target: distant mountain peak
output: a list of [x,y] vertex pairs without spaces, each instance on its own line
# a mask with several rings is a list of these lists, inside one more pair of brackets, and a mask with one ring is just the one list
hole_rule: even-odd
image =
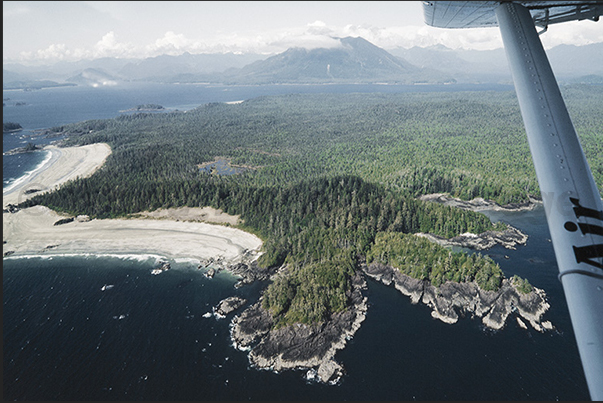
[[301,47],[292,47],[281,53],[260,61],[251,64],[233,73],[230,77],[230,82],[248,82],[259,83],[282,82],[303,82],[307,83],[330,82],[413,82],[420,73],[420,69],[400,58],[393,56],[385,50],[360,37],[333,37],[341,43],[340,47],[305,48]]

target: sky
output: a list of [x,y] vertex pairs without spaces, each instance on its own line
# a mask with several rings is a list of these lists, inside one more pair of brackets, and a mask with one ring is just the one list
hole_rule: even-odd
[[[334,37],[359,36],[385,49],[442,44],[453,49],[460,48],[482,50],[501,48],[502,42],[498,28],[449,30],[424,25],[421,1],[305,1],[301,2],[283,1],[256,2],[180,1],[3,1],[3,62],[44,63],[105,57],[134,58],[152,57],[162,54],[178,55],[184,53],[247,53],[276,54],[294,46],[310,48],[338,46]],[[546,49],[561,44],[584,45],[603,41],[603,22],[575,21],[551,26],[541,38]]]

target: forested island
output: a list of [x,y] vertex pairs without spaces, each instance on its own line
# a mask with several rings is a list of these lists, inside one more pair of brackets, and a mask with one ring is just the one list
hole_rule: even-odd
[[150,104],[145,104],[137,105],[136,107],[121,111],[119,112],[150,112],[163,111],[166,109],[161,105],[148,103]]
[[22,130],[22,126],[18,123],[12,122],[4,122],[3,125],[3,133],[19,131]]
[[[251,348],[250,361],[263,368],[318,367],[322,381],[334,380],[344,370],[331,358],[362,322],[366,308],[364,274],[405,278],[420,282],[420,299],[432,303],[439,319],[454,318],[454,309],[468,309],[451,302],[445,310],[438,296],[458,284],[484,304],[498,292],[510,304],[525,304],[537,326],[547,306],[543,293],[520,278],[506,279],[499,266],[486,255],[457,253],[415,235],[420,233],[448,239],[467,233],[478,234],[508,230],[506,225],[491,222],[484,214],[419,199],[423,195],[442,192],[466,201],[479,197],[502,205],[521,204],[540,197],[517,101],[513,92],[287,95],[255,98],[238,104],[209,103],[186,113],[134,114],[106,120],[93,120],[50,129],[54,132],[68,133],[65,146],[107,142],[113,151],[102,168],[90,178],[72,180],[57,191],[29,199],[22,207],[40,204],[73,215],[84,214],[94,218],[122,217],[161,208],[210,206],[241,217],[240,228],[258,235],[264,242],[263,254],[249,267],[237,268],[247,273],[255,268],[270,280],[259,302],[234,318],[233,337],[237,346]],[[602,93],[597,86],[571,86],[562,89],[599,189],[603,188]],[[213,175],[198,167],[220,156],[239,166],[256,167],[233,175]],[[492,327],[503,326],[507,304],[496,311],[488,304]]]

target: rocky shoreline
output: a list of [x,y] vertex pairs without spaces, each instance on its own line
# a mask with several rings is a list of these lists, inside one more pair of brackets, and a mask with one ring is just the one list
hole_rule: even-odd
[[[507,224],[507,228],[502,231],[487,231],[480,234],[465,233],[449,239],[429,233],[417,233],[416,235],[425,237],[431,241],[439,244],[443,246],[455,246],[480,250],[488,249],[496,245],[501,245],[508,249],[515,249],[516,245],[525,245],[529,236],[525,234],[518,229]],[[452,197],[445,193],[437,193],[420,196],[418,199],[424,201],[437,203],[452,207],[478,212],[486,210],[503,211],[528,211],[534,209],[541,201],[531,198],[526,203],[513,203],[502,206],[490,200],[486,200],[482,198],[477,198],[467,201]]]
[[204,275],[208,278],[212,278],[218,273],[223,270],[230,272],[231,274],[240,278],[238,282],[235,284],[235,288],[239,288],[244,285],[253,283],[255,281],[268,280],[275,271],[275,269],[267,269],[259,266],[256,261],[259,256],[258,252],[248,250],[243,253],[240,262],[232,264],[226,264],[222,258],[210,258],[202,261],[198,266],[198,270],[205,270]]
[[333,314],[328,320],[319,324],[309,325],[299,324],[273,329],[273,320],[271,314],[261,307],[261,299],[232,320],[230,333],[233,346],[240,350],[249,351],[248,358],[252,366],[277,372],[287,369],[307,369],[307,379],[315,379],[321,382],[335,384],[345,372],[344,367],[333,359],[336,351],[344,348],[347,342],[359,328],[366,315],[367,307],[367,298],[364,294],[367,284],[362,274],[358,273],[352,278],[352,288],[348,296],[351,303],[345,311]]
[[[248,360],[253,367],[278,372],[288,369],[306,369],[306,378],[329,384],[336,384],[345,373],[344,367],[333,359],[336,351],[345,347],[346,341],[353,336],[366,316],[367,300],[364,292],[367,288],[365,275],[387,285],[393,284],[400,292],[410,297],[413,304],[421,302],[432,308],[432,317],[451,324],[457,322],[460,316],[479,317],[487,328],[495,330],[502,329],[514,312],[518,325],[527,327],[521,317],[539,332],[553,329],[551,322],[541,320],[549,307],[544,291],[536,288],[528,294],[522,294],[510,280],[504,279],[501,287],[497,292],[481,290],[475,282],[467,283],[447,282],[437,288],[427,281],[417,280],[403,274],[393,267],[377,264],[363,264],[353,279],[353,287],[348,296],[351,305],[344,311],[333,315],[325,322],[313,325],[298,324],[274,329],[274,322],[270,312],[261,307],[261,299],[233,318],[230,325],[230,335],[233,346],[241,351],[248,351]],[[449,240],[429,234],[418,234],[445,245],[454,245],[478,249],[487,249],[498,243],[513,249],[518,244],[525,244],[528,236],[510,226],[504,231],[489,231],[480,235],[464,234]],[[237,264],[223,268],[242,278],[235,287],[255,281],[268,279],[275,273],[262,269],[254,262],[250,264]]]
[[498,244],[502,245],[506,248],[515,250],[517,245],[525,245],[529,237],[518,229],[507,224],[507,228],[502,231],[487,231],[480,234],[465,233],[449,239],[437,235],[426,233],[417,233],[415,235],[424,237],[443,246],[455,246],[480,250],[488,249]]
[[237,310],[247,303],[247,300],[243,298],[236,296],[226,298],[219,302],[217,306],[213,308],[213,312],[216,317],[221,318],[225,318],[229,314]]
[[542,204],[542,201],[529,197],[528,202],[518,203],[512,203],[505,205],[501,205],[491,200],[486,200],[482,198],[476,198],[469,201],[465,201],[451,196],[445,193],[435,193],[420,196],[418,199],[424,201],[428,201],[468,210],[479,212],[484,210],[505,211],[509,212],[514,211],[528,211],[534,209],[538,204]]
[[436,288],[428,281],[415,279],[401,273],[393,267],[374,263],[362,266],[362,271],[370,277],[386,285],[392,285],[403,294],[410,297],[411,303],[416,304],[420,302],[432,308],[432,317],[449,324],[456,323],[460,316],[481,317],[483,325],[495,331],[503,328],[511,314],[515,313],[529,322],[534,329],[540,332],[553,329],[553,325],[548,321],[542,321],[543,316],[550,306],[546,300],[546,294],[542,289],[534,288],[532,292],[525,294],[519,291],[510,279],[503,279],[502,285],[498,291],[485,291],[479,288],[475,282],[460,283],[452,282],[447,282]]

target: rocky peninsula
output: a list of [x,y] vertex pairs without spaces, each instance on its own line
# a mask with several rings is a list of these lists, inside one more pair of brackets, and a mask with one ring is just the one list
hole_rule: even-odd
[[540,201],[530,197],[527,202],[519,203],[512,203],[505,205],[501,205],[491,200],[486,200],[482,198],[475,198],[469,201],[465,201],[451,196],[445,193],[434,193],[420,196],[418,199],[424,201],[428,201],[472,211],[494,210],[497,211],[521,211],[532,210],[537,205],[543,203]]
[[234,346],[239,350],[249,351],[248,356],[251,365],[260,369],[267,369],[278,372],[287,369],[308,369],[307,377],[335,385],[345,372],[344,367],[333,359],[336,351],[345,347],[346,343],[355,333],[364,319],[367,309],[367,297],[363,294],[367,287],[366,281],[360,272],[352,278],[352,288],[348,296],[350,303],[346,310],[332,314],[330,318],[322,323],[310,325],[300,324],[275,328],[272,315],[261,306],[261,300],[233,318],[231,324],[231,338]]
[[541,289],[535,288],[529,293],[522,293],[511,279],[503,279],[501,286],[497,291],[485,291],[479,288],[475,282],[458,283],[449,281],[436,288],[429,281],[416,279],[402,273],[393,267],[374,263],[362,265],[362,271],[372,278],[384,284],[389,285],[393,284],[395,288],[403,294],[410,297],[411,303],[416,304],[420,302],[433,309],[431,315],[435,318],[449,324],[456,323],[460,316],[468,315],[481,318],[484,325],[491,329],[497,330],[504,327],[510,315],[515,312],[530,323],[533,328],[540,332],[553,329],[552,324],[548,321],[542,321],[543,316],[550,306],[546,300],[546,293]]
[[[425,237],[434,242],[444,246],[455,246],[479,250],[483,250],[488,249],[496,245],[501,245],[508,249],[515,249],[516,245],[525,245],[527,241],[528,236],[519,230],[507,224],[506,229],[501,231],[487,231],[479,234],[467,233],[461,234],[455,237],[448,239],[432,234],[418,233],[416,235]],[[540,201],[530,198],[528,202],[522,203],[513,203],[502,206],[493,201],[480,198],[476,198],[469,201],[465,201],[451,196],[445,193],[437,193],[420,196],[419,200],[437,203],[452,207],[478,212],[486,210],[503,211],[521,211],[532,210]]]
[[419,233],[415,235],[424,237],[443,246],[455,246],[480,250],[488,249],[498,244],[503,246],[508,249],[515,249],[516,245],[525,245],[527,241],[528,236],[520,231],[520,230],[509,225],[508,224],[506,229],[502,231],[487,231],[480,234],[467,233],[448,239],[433,234]]

